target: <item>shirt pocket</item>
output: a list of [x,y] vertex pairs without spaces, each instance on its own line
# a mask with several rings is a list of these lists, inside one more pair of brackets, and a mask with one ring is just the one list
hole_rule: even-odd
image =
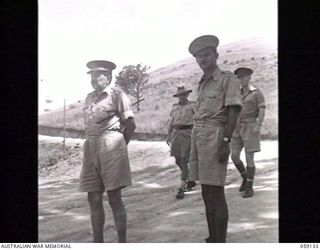
[[192,106],[188,106],[186,109],[186,113],[188,114],[193,113],[194,108]]
[[204,95],[201,102],[201,107],[200,107],[203,111],[214,114],[223,108],[223,95],[220,93],[209,91],[207,91]]
[[104,103],[100,105],[99,104],[100,110],[102,110],[104,112],[114,112],[115,110],[115,108],[113,104],[111,103],[106,102],[108,103]]
[[248,113],[255,112],[257,108],[257,107],[256,103],[254,99],[249,99],[245,101],[244,104],[244,108],[246,113]]
[[177,107],[173,107],[172,110],[171,115],[173,118],[175,120],[179,118],[180,114],[181,111],[179,107],[175,106]]
[[96,123],[100,123],[106,119],[112,116],[116,113],[114,107],[111,103],[97,103],[95,109],[95,119]]
[[193,123],[193,118],[194,112],[193,107],[189,106],[191,107],[186,107],[183,111],[183,112],[181,116],[182,123],[188,125]]

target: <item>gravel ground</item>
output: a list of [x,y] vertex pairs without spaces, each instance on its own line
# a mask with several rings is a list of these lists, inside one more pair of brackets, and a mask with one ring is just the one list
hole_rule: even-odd
[[[176,200],[175,196],[179,182],[179,169],[174,163],[174,158],[169,156],[169,148],[164,141],[130,141],[129,148],[133,185],[123,190],[123,198],[128,212],[128,242],[137,243],[170,243],[177,242],[184,243],[193,242],[202,243],[207,236],[207,228],[204,210],[204,206],[201,196],[201,189],[198,185],[194,191],[188,192],[184,200]],[[78,192],[79,178],[81,168],[83,139],[67,139],[65,152],[63,155],[62,138],[57,137],[39,136],[39,242],[92,242],[91,224],[86,194]],[[261,243],[278,243],[278,141],[262,141],[262,151],[256,154],[256,160],[255,195],[249,199],[243,199],[238,191],[241,180],[239,175],[230,161],[229,161],[226,191],[227,200],[229,208],[229,221],[227,242],[232,243],[250,242]],[[105,242],[118,242],[110,207],[106,201],[105,206],[106,217],[105,230]]]

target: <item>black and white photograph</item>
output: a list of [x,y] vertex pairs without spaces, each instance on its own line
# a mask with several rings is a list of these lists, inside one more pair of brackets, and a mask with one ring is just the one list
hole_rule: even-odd
[[278,104],[278,8],[276,0],[103,0],[38,0],[38,238],[38,242],[94,243],[279,243]]

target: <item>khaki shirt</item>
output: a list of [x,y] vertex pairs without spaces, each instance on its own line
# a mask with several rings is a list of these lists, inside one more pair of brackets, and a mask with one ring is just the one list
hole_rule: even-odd
[[195,122],[204,123],[220,122],[226,125],[227,118],[226,106],[242,106],[242,100],[240,91],[241,85],[240,81],[236,78],[234,74],[228,72],[224,72],[217,68],[210,77],[206,78],[203,76],[199,84],[197,91],[197,101],[196,101],[194,118]]
[[172,125],[193,125],[193,119],[195,103],[196,102],[188,101],[184,104],[180,104],[180,103],[173,104],[172,111],[171,109],[170,116],[172,117],[173,121]]
[[85,101],[85,105],[83,109],[84,113],[84,117],[86,128],[86,132],[87,136],[98,136],[109,130],[121,130],[122,128],[121,123],[130,117],[134,117],[130,101],[124,92],[117,88],[107,89],[98,95],[96,91],[89,93]]
[[244,120],[250,118],[257,118],[259,115],[259,108],[264,108],[266,107],[265,103],[265,99],[261,91],[256,88],[252,86],[249,86],[249,91],[245,94],[241,88],[241,90],[243,105],[243,107],[239,116],[239,121]]

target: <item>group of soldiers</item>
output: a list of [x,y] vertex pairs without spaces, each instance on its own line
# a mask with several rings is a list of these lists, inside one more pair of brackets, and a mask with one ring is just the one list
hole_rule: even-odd
[[[206,35],[197,38],[190,43],[189,50],[204,73],[197,87],[197,96],[195,102],[189,101],[188,96],[191,91],[181,86],[173,96],[179,98],[179,102],[173,105],[170,115],[171,119],[168,134],[166,141],[171,147],[171,154],[181,170],[181,181],[176,198],[184,199],[184,192],[192,190],[199,181],[205,206],[209,237],[204,240],[209,243],[216,242],[226,242],[228,220],[229,216],[224,187],[225,185],[228,160],[231,151],[231,157],[243,179],[239,191],[244,191],[244,198],[253,197],[253,182],[255,170],[254,153],[260,151],[260,131],[264,116],[265,105],[262,93],[251,85],[250,79],[253,72],[250,68],[238,68],[234,73],[221,71],[217,64],[218,54],[217,49],[219,42],[218,37],[211,35]],[[91,83],[94,91],[88,94],[85,102],[84,113],[86,129],[86,140],[84,144],[84,153],[82,169],[80,179],[80,191],[88,193],[88,199],[90,210],[94,242],[103,242],[103,231],[105,220],[103,201],[103,192],[107,193],[108,201],[111,207],[118,236],[118,242],[127,242],[127,213],[122,201],[121,189],[131,184],[131,177],[127,146],[136,128],[134,116],[129,99],[123,91],[112,84],[112,71],[116,66],[113,62],[96,60],[87,63],[91,77]],[[240,158],[240,153],[245,147],[246,168]]]
[[[234,164],[238,170],[243,180],[239,189],[240,192],[244,192],[243,198],[248,198],[254,195],[253,186],[253,181],[255,172],[254,153],[260,151],[260,132],[265,114],[265,101],[262,92],[253,86],[250,81],[253,71],[249,68],[237,68],[234,73],[241,83],[241,91],[243,106],[233,133],[232,138],[224,139],[230,142],[231,158]],[[176,198],[179,199],[184,199],[184,192],[193,190],[191,189],[196,186],[196,182],[188,179],[189,173],[188,167],[191,145],[191,139],[193,124],[193,118],[196,108],[196,102],[188,101],[188,96],[193,90],[188,90],[182,85],[173,96],[179,98],[179,102],[174,104],[170,113],[171,120],[169,125],[168,134],[166,140],[167,144],[171,147],[171,156],[175,156],[175,161],[181,170],[181,181]],[[240,158],[240,155],[243,148],[245,148],[246,168]],[[211,100],[207,98],[207,103]]]

